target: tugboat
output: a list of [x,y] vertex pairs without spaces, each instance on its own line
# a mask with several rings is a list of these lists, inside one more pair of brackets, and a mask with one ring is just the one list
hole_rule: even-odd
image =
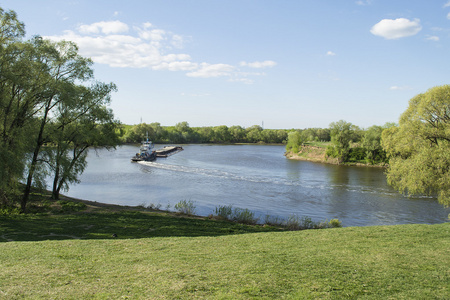
[[154,161],[156,158],[156,151],[153,151],[154,146],[152,142],[148,140],[148,132],[147,134],[147,138],[144,142],[143,140],[140,148],[140,152],[135,154],[135,156],[131,158],[131,161],[135,162],[144,161]]

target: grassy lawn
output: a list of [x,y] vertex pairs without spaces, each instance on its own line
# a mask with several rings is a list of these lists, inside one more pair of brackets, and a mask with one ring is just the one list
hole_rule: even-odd
[[91,209],[86,211],[71,213],[0,216],[0,299],[202,299],[405,299],[450,299],[450,223],[435,225],[414,225],[341,228],[290,232],[271,227],[249,226],[203,218],[187,218],[163,212],[145,212],[128,209]]

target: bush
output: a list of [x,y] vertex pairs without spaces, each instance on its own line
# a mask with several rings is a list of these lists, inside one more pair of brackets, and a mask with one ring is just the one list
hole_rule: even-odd
[[194,215],[195,213],[195,209],[196,207],[193,201],[189,200],[183,200],[179,202],[173,207],[179,212],[188,215]]
[[249,210],[250,209],[235,208],[233,209],[232,205],[228,205],[230,206],[222,206],[216,207],[215,211],[215,215],[220,218],[245,224],[257,224],[260,218],[256,218],[254,213]]
[[266,215],[265,218],[264,224],[272,226],[283,226],[283,223],[285,221],[281,218],[277,216],[276,217],[268,215]]
[[247,209],[235,208],[233,214],[233,220],[240,223],[247,224],[255,224],[260,220],[257,218],[255,218],[255,214],[249,210]]
[[289,230],[297,230],[314,229],[318,229],[335,228],[342,227],[342,223],[337,219],[333,219],[329,221],[314,222],[310,217],[301,217],[301,218],[295,215],[291,215],[287,220],[285,224],[285,227]]
[[339,155],[338,154],[336,149],[337,148],[331,145],[328,145],[326,149],[326,156],[334,158],[335,158]]
[[233,210],[232,205],[228,205],[230,206],[220,206],[215,208],[215,215],[223,219],[230,220],[233,213]]
[[328,223],[331,228],[337,228],[342,227],[342,222],[337,219],[331,219]]
[[354,162],[365,161],[366,157],[366,151],[364,148],[360,147],[355,147],[350,149],[348,158],[347,160],[351,162]]

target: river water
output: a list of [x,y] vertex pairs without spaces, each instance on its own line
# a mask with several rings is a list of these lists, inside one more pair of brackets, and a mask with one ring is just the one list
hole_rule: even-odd
[[192,201],[195,205],[197,214],[205,216],[213,213],[216,207],[224,205],[248,209],[256,213],[263,220],[266,215],[286,218],[292,215],[311,217],[315,221],[337,218],[346,226],[390,225],[394,224],[425,223],[431,224],[446,222],[450,211],[437,203],[436,198],[424,197],[405,197],[388,186],[382,169],[365,167],[348,167],[301,161],[288,160],[284,156],[284,146],[251,145],[183,145],[184,150],[167,158],[160,158],[154,162],[132,163],[129,159],[139,150],[138,146],[125,145],[111,151],[104,150],[90,151],[88,157],[88,166],[81,178],[81,183],[70,187],[69,196],[99,202],[132,206],[153,204],[172,211],[175,204],[183,200]]

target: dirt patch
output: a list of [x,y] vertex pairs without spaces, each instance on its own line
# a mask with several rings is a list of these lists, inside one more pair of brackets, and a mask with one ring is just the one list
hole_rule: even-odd
[[339,164],[338,159],[329,157],[326,154],[326,148],[319,147],[315,146],[303,146],[298,153],[288,152],[285,155],[288,159],[299,160],[309,161],[316,162],[332,164]]

